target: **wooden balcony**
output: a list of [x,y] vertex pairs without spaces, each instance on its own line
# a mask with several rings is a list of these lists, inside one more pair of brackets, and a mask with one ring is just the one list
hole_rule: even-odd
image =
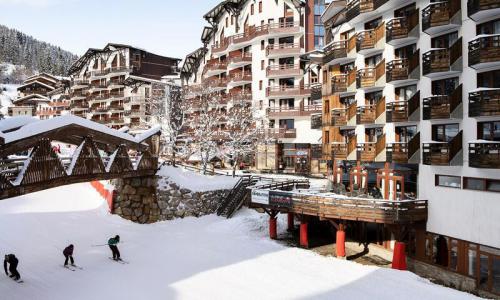
[[417,9],[410,15],[406,17],[401,17],[392,19],[387,22],[386,27],[386,42],[392,45],[396,45],[402,43],[406,41],[410,38],[418,38],[419,34],[419,10]]
[[242,53],[239,51],[235,52],[237,53],[231,53],[228,58],[229,64],[234,65],[240,65],[251,64],[252,62],[252,54],[250,53]]
[[322,115],[319,113],[313,113],[315,114],[311,114],[311,129],[313,129],[317,130],[317,129],[321,130],[322,126]]
[[374,124],[379,117],[385,112],[385,105],[386,107],[385,97],[381,98],[376,104],[360,106],[357,107],[357,124]]
[[227,87],[229,80],[226,76],[225,78],[209,79],[206,81],[207,85],[211,87],[213,89],[223,89],[227,88]]
[[391,123],[395,122],[399,122],[418,121],[421,117],[416,113],[420,107],[420,91],[418,91],[407,101],[399,101],[391,102],[386,104],[386,122]]
[[223,38],[220,42],[216,42],[213,46],[212,44],[212,53],[219,53],[223,52],[227,50],[230,43],[230,40],[227,38]]
[[441,75],[445,72],[461,72],[462,70],[461,60],[462,56],[462,38],[460,38],[448,49],[437,49],[431,50],[423,54],[422,58],[423,70],[423,75],[429,77]]
[[225,72],[227,69],[228,64],[227,61],[220,61],[217,59],[213,59],[215,60],[209,60],[205,66],[204,73],[207,76],[212,76],[219,73]]
[[239,102],[251,102],[253,98],[251,90],[244,90],[242,91],[230,93],[229,96],[232,101]]
[[295,128],[291,129],[285,128],[270,128],[266,130],[265,129],[265,134],[270,138],[278,139],[287,138],[296,138],[296,130]]
[[266,51],[266,55],[269,57],[287,56],[291,56],[300,55],[301,53],[301,47],[299,43],[287,43],[283,44],[272,44],[267,46]]
[[348,2],[347,4],[345,17],[348,22],[359,16],[360,14],[374,11],[389,1],[387,0],[356,0]]
[[469,117],[477,117],[496,116],[500,116],[500,89],[486,89],[469,93]]
[[267,67],[266,72],[267,77],[273,78],[274,77],[292,77],[301,76],[303,73],[301,69],[299,64],[285,64],[281,65],[275,65]]
[[440,31],[443,31],[452,28],[454,25],[458,27],[461,23],[461,18],[459,12],[461,8],[461,0],[445,0],[443,1],[435,2],[431,3],[426,7],[422,11],[422,31],[423,31],[429,34],[434,34]]
[[420,133],[418,133],[408,142],[392,143],[388,143],[386,149],[386,153],[387,161],[389,162],[406,164],[409,163],[419,163],[420,141]]
[[498,15],[498,9],[500,9],[500,1],[496,0],[467,0],[467,6],[468,10],[467,12],[469,17],[474,20],[477,21],[487,18],[491,16]]
[[425,120],[440,119],[461,118],[461,112],[455,111],[460,107],[462,103],[462,85],[459,85],[453,92],[451,95],[434,96],[428,97],[423,99],[423,119]]
[[267,109],[267,113],[269,117],[273,117],[294,116],[309,116],[312,114],[317,113],[321,113],[322,111],[322,105],[304,105],[302,101],[298,107],[272,107]]
[[475,168],[500,169],[500,142],[478,141],[469,143],[469,166]]
[[475,69],[480,69],[500,65],[500,35],[491,35],[477,38],[469,42],[468,47],[469,66]]
[[454,165],[462,165],[462,161],[454,163],[452,161],[462,150],[462,130],[449,142],[433,142],[423,143],[422,150],[423,148],[423,164],[428,165],[448,166],[453,164]]
[[332,76],[331,81],[331,93],[327,94],[346,93],[350,92],[354,93],[355,91],[356,76],[357,74],[355,70],[354,70],[346,74],[341,74]]
[[323,144],[323,156],[328,160],[351,160],[349,159],[355,160],[356,158],[354,154],[356,153],[356,139],[351,137],[347,143],[343,142],[335,142],[328,144]]
[[[323,65],[331,65],[350,60],[354,60],[355,58],[356,43],[357,39],[356,34],[349,39],[350,40],[337,41],[330,44],[325,47],[324,51],[325,55],[323,59]],[[352,53],[352,55],[348,54]],[[351,57],[351,59],[348,58]]]
[[400,81],[413,80],[418,80],[420,76],[419,67],[420,53],[418,49],[416,52],[411,55],[409,59],[399,59],[388,62],[386,66],[386,79],[387,83]]
[[386,139],[384,134],[378,138],[377,142],[358,143],[357,148],[357,159],[363,162],[385,161],[385,157],[378,157],[385,151],[386,145]]
[[371,88],[379,86],[383,87],[385,83],[385,60],[381,60],[376,67],[371,67],[362,69],[357,71],[356,82],[356,86],[359,90],[359,88]]
[[331,122],[330,120],[329,126],[346,126],[348,121],[348,109],[346,108],[336,108],[331,110],[330,117]]
[[236,85],[240,85],[247,84],[252,82],[252,72],[250,71],[248,72],[238,72],[230,74],[228,84]]
[[385,31],[385,23],[381,23],[377,28],[369,30],[362,31],[357,34],[356,43],[356,49],[359,54],[365,55],[374,52],[379,51],[383,51],[385,43],[384,41]]
[[288,97],[301,96],[308,95],[312,92],[310,86],[306,85],[297,85],[295,86],[284,86],[268,87],[266,91],[266,96],[269,97]]

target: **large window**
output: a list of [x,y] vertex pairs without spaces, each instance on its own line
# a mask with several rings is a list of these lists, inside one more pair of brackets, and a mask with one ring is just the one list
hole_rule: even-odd
[[459,124],[440,124],[438,125],[433,125],[432,128],[432,138],[434,141],[443,142],[450,142],[459,132]]
[[314,45],[315,49],[320,49],[324,47],[325,31],[324,25],[321,21],[321,16],[325,10],[325,0],[314,0]]
[[495,121],[491,122],[481,122],[477,123],[477,133],[478,139],[485,140],[493,141],[497,141],[500,142],[500,121]]
[[435,175],[435,184],[436,186],[449,187],[461,189],[461,177],[459,176],[439,175]]
[[483,178],[476,178],[464,177],[464,189],[483,191],[498,192],[500,192],[500,180]]

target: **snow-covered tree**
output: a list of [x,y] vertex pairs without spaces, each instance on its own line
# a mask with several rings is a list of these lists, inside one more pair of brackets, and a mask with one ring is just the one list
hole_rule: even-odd
[[198,94],[199,96],[189,101],[189,118],[188,122],[189,127],[186,136],[188,136],[187,144],[192,148],[193,152],[199,154],[202,166],[203,173],[206,173],[207,167],[210,160],[218,154],[218,144],[222,142],[221,138],[224,138],[224,132],[219,126],[223,122],[226,115],[225,108],[220,106],[221,97],[213,88],[208,85],[199,86]]
[[229,110],[227,116],[226,129],[225,134],[227,138],[221,146],[221,152],[226,157],[233,162],[233,178],[235,175],[236,169],[245,156],[249,155],[255,151],[257,146],[257,142],[262,143],[265,137],[257,126],[259,122],[260,118],[257,110],[253,109],[251,105],[244,103],[233,103],[233,105]]

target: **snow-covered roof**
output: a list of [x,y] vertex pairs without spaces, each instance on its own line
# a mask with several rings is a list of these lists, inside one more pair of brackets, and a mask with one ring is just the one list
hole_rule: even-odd
[[24,87],[37,83],[52,90],[56,88],[55,87],[48,85],[37,80],[33,81],[32,81],[28,83],[26,83],[18,87],[18,90],[23,88]]
[[18,102],[26,100],[33,98],[35,98],[31,100],[41,101],[48,102],[51,100],[47,97],[39,94],[32,94],[19,98],[16,99],[12,102]]
[[147,130],[142,133],[135,136],[135,140],[138,142],[142,142],[152,136],[161,132],[161,126],[159,125],[157,125]]
[[19,116],[15,117],[7,118],[0,120],[0,131],[3,132],[9,131],[14,129],[19,128],[28,124],[40,121],[40,120],[33,117],[27,116]]

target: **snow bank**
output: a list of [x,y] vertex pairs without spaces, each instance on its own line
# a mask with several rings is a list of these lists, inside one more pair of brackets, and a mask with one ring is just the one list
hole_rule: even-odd
[[[16,300],[35,299],[39,300],[136,299],[160,300],[167,299],[394,299],[475,299],[470,295],[436,285],[411,273],[362,265],[329,257],[324,257],[307,250],[286,247],[267,238],[268,216],[244,209],[231,220],[214,216],[181,219],[148,225],[138,225],[108,214],[105,204],[89,184],[79,184],[40,192],[0,202],[0,228],[4,228],[0,237],[0,253],[16,253],[20,261],[19,270],[25,282],[18,285],[4,275],[0,276],[0,293],[2,299]],[[119,244],[122,257],[131,263],[123,265],[109,260],[110,250],[106,247],[92,247],[93,244],[102,244],[118,233],[123,242]],[[63,269],[62,249],[70,243],[74,243],[76,263],[85,269],[74,272]],[[286,215],[279,215],[279,229],[285,228]]]
[[16,99],[17,95],[17,89],[18,85],[12,84],[0,84],[0,90],[3,90],[0,94],[0,103],[1,107],[0,110],[1,112],[5,117],[8,113],[8,107],[12,106],[14,99]]
[[176,168],[171,166],[162,166],[160,170],[156,173],[163,178],[159,182],[159,188],[163,189],[167,188],[169,183],[174,183],[183,188],[189,189],[194,192],[200,192],[227,189],[232,189],[239,179],[227,176],[207,176],[184,169],[180,167]]

